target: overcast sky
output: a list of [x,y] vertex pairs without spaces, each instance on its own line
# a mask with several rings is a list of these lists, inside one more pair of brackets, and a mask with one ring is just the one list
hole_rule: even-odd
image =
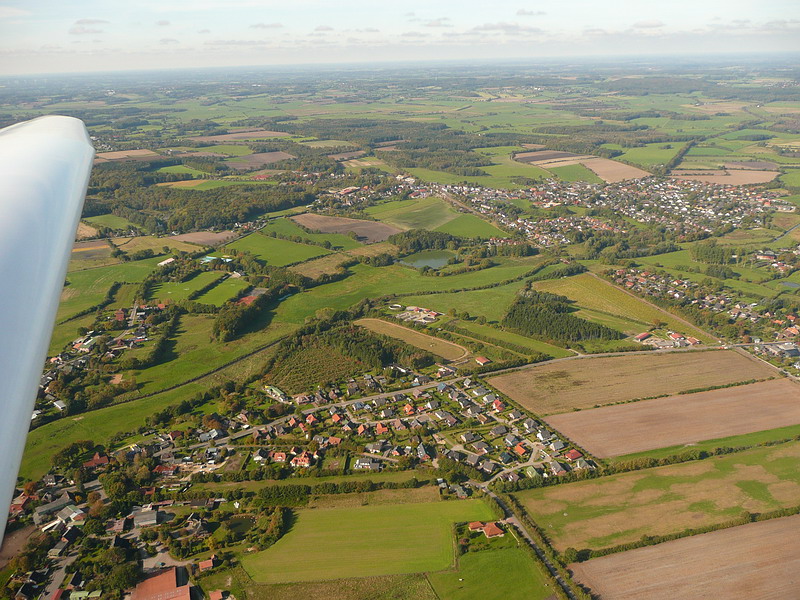
[[469,0],[113,0],[0,0],[0,74],[39,73],[185,67],[479,58],[524,58],[595,55],[652,55],[800,51],[800,0],[617,0],[611,3],[594,0],[477,1]]

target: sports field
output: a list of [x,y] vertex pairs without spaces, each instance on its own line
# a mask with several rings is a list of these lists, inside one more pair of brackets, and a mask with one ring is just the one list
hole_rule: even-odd
[[271,237],[258,233],[254,233],[227,246],[233,249],[250,252],[258,258],[270,265],[277,266],[283,266],[300,262],[328,254],[329,251],[319,246],[303,244]]
[[729,521],[738,517],[744,512],[763,512],[800,504],[800,473],[796,467],[800,458],[800,443],[793,442],[703,460],[631,472],[578,482],[520,492],[516,495],[527,511],[560,551],[570,547],[578,549],[600,549],[639,540],[643,535],[664,535]]
[[775,371],[765,364],[734,351],[715,350],[698,352],[680,351],[676,352],[635,354],[610,357],[586,357],[533,367],[489,379],[489,383],[529,410],[542,415],[566,412],[578,408],[588,408],[636,399],[676,394],[690,390],[776,376]]
[[641,452],[647,450],[739,435],[800,424],[800,386],[787,378],[716,390],[554,415],[546,419],[548,424],[596,456],[602,458]]
[[706,343],[712,342],[711,338],[695,327],[654,305],[648,303],[602,279],[589,272],[574,276],[560,279],[542,281],[535,284],[535,289],[565,296],[576,302],[577,306],[611,315],[615,315],[640,324],[640,328],[643,332],[656,320],[666,323],[668,327],[684,334],[694,336]]
[[[459,557],[457,570],[428,573],[428,579],[439,598],[450,600],[473,600],[477,598],[484,600],[543,600],[552,596],[552,588],[548,588],[545,580],[530,555],[520,548],[508,548],[499,550],[487,550],[467,553]],[[513,573],[513,577],[508,576]]]
[[379,319],[365,318],[354,322],[359,325],[374,332],[398,339],[413,346],[430,352],[447,360],[456,360],[466,356],[470,353],[466,348],[445,340],[440,339],[408,328],[400,325]]
[[294,528],[267,550],[241,558],[244,568],[255,581],[263,583],[282,583],[433,571],[442,570],[452,566],[454,559],[453,523],[492,519],[492,512],[481,500],[377,505],[365,507],[299,510]]
[[780,600],[795,597],[800,584],[800,553],[796,552],[797,540],[800,535],[800,516],[792,516],[739,526],[594,559],[587,562],[570,565],[576,580],[590,588],[599,599],[638,600],[645,598],[717,598],[729,600],[773,599]]

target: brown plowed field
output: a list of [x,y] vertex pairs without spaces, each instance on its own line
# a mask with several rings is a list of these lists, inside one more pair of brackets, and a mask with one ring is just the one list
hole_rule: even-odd
[[237,232],[231,231],[214,232],[208,231],[200,231],[172,236],[165,239],[165,244],[169,246],[169,240],[174,240],[203,245],[212,246],[221,244],[237,236]]
[[673,170],[671,174],[673,177],[684,180],[689,180],[715,184],[730,185],[744,185],[765,183],[770,181],[776,177],[780,172],[772,170],[756,170],[732,169],[728,171],[724,170],[715,170],[699,171],[689,170],[685,171],[677,170]]
[[489,383],[526,408],[541,415],[565,412],[578,408],[588,408],[641,398],[648,398],[756,379],[765,379],[775,375],[775,371],[764,363],[732,351],[707,351],[703,352],[674,352],[659,354],[650,353],[611,357],[591,357],[558,361],[491,378]]
[[368,243],[385,241],[390,236],[402,230],[380,222],[328,216],[309,213],[289,217],[304,227],[326,233],[332,233],[347,234],[352,231],[360,238],[365,239]]
[[641,169],[609,159],[603,158],[592,158],[581,163],[588,168],[607,183],[614,183],[625,180],[646,177],[650,176],[650,173]]
[[570,566],[577,580],[588,587],[601,600],[708,599],[743,600],[784,600],[797,597],[800,586],[800,554],[797,550],[797,541],[800,534],[800,516],[791,516],[731,528],[602,557]]
[[551,416],[546,422],[596,456],[603,458],[767,430],[800,423],[800,386],[787,379],[778,379],[754,384],[625,404]]
[[258,153],[236,157],[228,163],[232,168],[239,169],[255,169],[263,167],[267,165],[286,160],[295,158],[295,156],[282,151]]
[[159,157],[160,155],[152,150],[144,149],[134,150],[116,151],[97,153],[95,159],[95,164],[112,161],[137,160],[146,160],[152,158]]
[[208,136],[201,136],[189,138],[194,141],[207,142],[228,142],[242,140],[254,140],[288,136],[291,134],[284,132],[261,130],[240,132]]

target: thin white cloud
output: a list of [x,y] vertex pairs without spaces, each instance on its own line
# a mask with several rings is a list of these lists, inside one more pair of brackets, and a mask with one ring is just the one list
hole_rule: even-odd
[[408,31],[410,32],[405,32],[401,34],[401,37],[406,38],[416,38],[425,37],[425,34],[415,31]]
[[450,18],[444,17],[443,18],[431,19],[432,20],[423,21],[422,25],[425,27],[434,28],[443,28],[452,27],[452,24],[449,23]]
[[212,31],[209,29],[202,29],[197,31],[198,34],[208,34]]
[[545,11],[535,10],[519,9],[516,13],[517,16],[542,16],[547,14]]
[[267,23],[259,22],[261,23],[256,23],[249,26],[250,28],[257,29],[276,29],[284,27],[282,24],[277,22]]
[[101,34],[105,31],[96,28],[88,27],[81,25],[76,25],[69,29],[68,32],[71,35],[88,35]]
[[522,25],[517,23],[501,22],[496,23],[487,23],[474,27],[472,31],[481,32],[501,32],[507,34],[515,35],[531,33],[541,33],[544,31],[539,28]]
[[162,27],[171,25],[171,22],[167,20],[160,20],[156,22],[156,24],[157,26]]
[[180,42],[177,39],[173,38],[161,38],[159,41],[160,44],[165,45],[176,44]]
[[651,29],[664,27],[664,23],[659,20],[642,20],[644,21],[639,21],[633,24],[633,28],[638,29]]
[[0,19],[20,17],[28,16],[32,14],[31,12],[26,10],[10,7],[0,6]]
[[326,25],[321,25],[316,27],[314,31],[321,32],[327,32],[334,31],[334,28]]
[[103,19],[83,18],[75,21],[75,25],[92,25],[107,24],[110,22]]

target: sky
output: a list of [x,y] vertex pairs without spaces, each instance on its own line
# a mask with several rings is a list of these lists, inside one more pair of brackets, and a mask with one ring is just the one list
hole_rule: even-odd
[[0,71],[1,75],[169,68],[472,59],[528,59],[579,56],[620,56],[738,54],[800,51],[800,0],[617,0],[611,3],[594,0],[432,0],[0,0]]

